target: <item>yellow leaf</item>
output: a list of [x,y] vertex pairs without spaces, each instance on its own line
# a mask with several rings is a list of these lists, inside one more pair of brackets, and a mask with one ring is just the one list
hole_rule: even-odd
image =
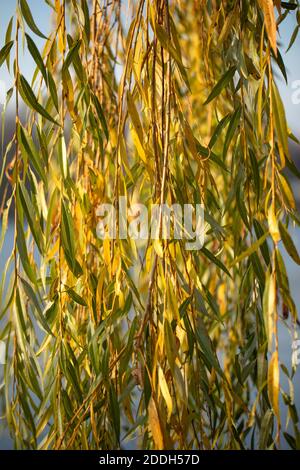
[[163,258],[163,249],[162,244],[160,240],[154,240],[153,245],[153,246],[155,250],[155,251],[159,257]]
[[275,54],[276,56],[277,54],[277,44],[276,40],[277,32],[275,16],[273,0],[259,0],[259,3],[263,11],[264,15],[264,20],[270,44]]
[[110,251],[110,242],[108,238],[105,238],[103,241],[103,253],[104,261],[107,267],[108,265],[109,267],[111,258]]
[[132,138],[134,145],[136,148],[138,154],[144,163],[148,163],[147,162],[146,154],[142,143],[140,140],[135,128],[133,126],[131,129]]
[[163,372],[161,368],[159,366],[158,373],[159,387],[166,403],[168,411],[168,418],[169,420],[173,409],[172,398],[170,394],[168,386]]
[[276,308],[276,285],[274,273],[272,273],[269,280],[268,304],[268,310],[267,315],[268,315],[267,319],[268,323],[268,337],[269,347],[271,347],[273,331],[274,319]]
[[121,268],[121,261],[120,252],[118,248],[117,248],[115,252],[113,261],[112,266],[112,275],[115,275],[117,271],[117,270]]
[[99,306],[101,305],[103,301],[102,300],[103,289],[105,277],[105,269],[103,269],[100,274],[97,287],[96,295],[97,305]]
[[236,12],[235,7],[228,15],[222,28],[218,41],[219,44],[223,44],[227,37],[232,27],[234,21],[236,17]]
[[64,13],[63,8],[63,4],[61,4],[60,0],[55,0],[56,20],[58,31],[58,45],[59,51],[63,54],[66,48],[66,38],[63,21],[62,18]]
[[139,139],[142,144],[143,141],[143,130],[139,116],[138,112],[135,105],[134,101],[129,91],[127,94],[128,113],[129,111],[130,117],[132,122]]
[[150,272],[153,260],[153,249],[151,245],[147,248],[146,254],[145,261],[146,272]]
[[277,244],[280,240],[281,239],[279,231],[278,224],[275,213],[274,206],[272,203],[268,210],[268,222],[270,233],[275,244]]
[[295,206],[295,201],[292,189],[291,188],[285,177],[285,176],[280,173],[278,173],[278,175],[282,192],[284,195],[290,206],[290,207],[294,209],[296,205]]
[[275,414],[278,420],[280,419],[279,408],[279,386],[280,382],[279,363],[278,353],[279,352],[275,351],[272,356],[269,366],[268,375],[268,395]]
[[172,282],[168,282],[167,289],[167,303],[168,309],[170,314],[168,319],[171,323],[174,318],[175,318],[179,320],[180,316],[178,308],[178,301],[175,294]]
[[59,249],[59,239],[56,240],[56,241],[49,251],[46,258],[46,261],[50,260],[54,258]]
[[164,449],[164,442],[163,433],[156,404],[153,398],[151,396],[148,407],[148,412],[149,422],[150,428],[156,449],[160,450]]

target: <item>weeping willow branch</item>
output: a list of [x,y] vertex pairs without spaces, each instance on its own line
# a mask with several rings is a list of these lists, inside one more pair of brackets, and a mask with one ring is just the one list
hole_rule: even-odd
[[[44,2],[45,15],[54,15],[50,31],[40,31],[39,19],[26,0],[20,0],[0,51],[0,66],[13,73],[12,88],[7,95],[5,110],[15,91],[16,131],[4,150],[0,186],[6,200],[1,206],[0,246],[9,236],[10,212],[14,229],[13,244],[0,280],[0,339],[5,341],[7,362],[0,389],[7,424],[17,449],[127,449],[129,439],[140,449],[276,449],[287,446],[300,449],[294,386],[298,374],[295,354],[292,365],[282,363],[280,339],[282,330],[297,336],[298,313],[285,266],[288,255],[299,266],[300,258],[289,228],[300,223],[290,178],[300,178],[290,153],[290,142],[298,139],[290,132],[277,84],[277,72],[286,77],[283,48],[276,42],[285,19],[284,6],[276,12],[271,1],[218,0],[214,1],[140,0],[136,2],[92,0]],[[193,250],[188,249],[189,233],[196,228],[196,206],[204,205],[204,245]],[[169,212],[182,231],[181,238],[170,222],[170,238],[166,237],[165,209],[171,204],[179,210]],[[32,77],[23,76],[21,54],[33,61]],[[299,5],[289,14],[296,25],[289,44],[292,48],[298,31]],[[192,206],[191,226],[187,229],[183,215],[186,203]],[[112,235],[106,216],[107,207],[112,209],[116,232]],[[147,213],[148,231],[143,232],[143,213]],[[151,226],[154,217],[158,236],[152,237]],[[119,233],[125,219],[128,236]],[[118,198],[126,199],[125,215]],[[160,207],[152,218],[151,209],[156,203]],[[282,379],[283,372],[288,377],[289,391]],[[284,424],[288,414],[290,422],[288,430]],[[12,185],[12,197],[6,188]]]

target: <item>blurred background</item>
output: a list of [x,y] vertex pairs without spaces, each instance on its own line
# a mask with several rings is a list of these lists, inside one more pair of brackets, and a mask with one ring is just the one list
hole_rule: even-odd
[[[288,73],[288,84],[283,79],[281,73],[277,71],[278,79],[277,81],[285,107],[288,121],[291,131],[300,140],[300,34],[298,35],[292,48],[286,52],[297,23],[295,12],[290,12],[285,20],[280,26],[279,47]],[[27,0],[39,28],[46,36],[51,28],[51,8],[46,0]],[[283,253],[295,302],[299,311],[300,305],[300,268],[286,254],[282,248]],[[15,13],[15,0],[0,0],[0,50],[4,45],[7,26],[11,18]],[[284,363],[290,367],[292,354],[290,333],[281,320],[280,331],[280,357]],[[30,83],[35,66],[31,56],[27,53],[20,53],[20,67],[24,75]],[[0,102],[3,94],[13,86],[13,75],[8,72],[7,68],[4,63],[0,69]],[[13,99],[8,108],[5,121],[4,144],[10,139],[14,131],[14,104]],[[2,272],[5,262],[12,248],[13,228],[11,223],[0,256],[0,273]],[[4,416],[0,416],[0,449],[12,449],[13,443],[6,429]],[[300,365],[294,379],[296,407],[300,413]],[[292,156],[298,168],[300,168],[300,146],[292,143],[290,148]],[[300,252],[300,228],[290,230],[296,246]],[[291,180],[298,205],[300,208],[300,186],[299,181]],[[35,43],[42,48],[44,42],[38,36],[34,36]],[[288,383],[283,374],[281,376],[283,389],[288,390]],[[282,406],[282,424],[285,429],[286,408]],[[3,131],[2,126],[3,116],[0,114],[0,135]],[[0,208],[2,204],[3,195],[0,191]],[[4,368],[0,363],[0,378]],[[3,153],[0,147],[0,157],[2,162]],[[4,107],[0,104],[0,113]],[[0,409],[0,415],[4,411]]]

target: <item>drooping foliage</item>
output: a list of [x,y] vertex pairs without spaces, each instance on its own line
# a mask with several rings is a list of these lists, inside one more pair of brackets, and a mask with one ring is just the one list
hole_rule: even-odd
[[[0,51],[0,67],[8,67],[14,84],[7,96],[17,115],[14,136],[5,147],[1,162],[1,187],[4,193],[1,213],[3,242],[9,222],[14,224],[14,245],[1,276],[1,340],[7,344],[2,391],[4,415],[17,448],[62,449],[112,449],[127,446],[131,440],[138,449],[213,449],[278,448],[285,439],[292,448],[300,448],[297,411],[294,403],[292,379],[296,369],[280,362],[278,332],[280,322],[294,333],[297,327],[297,311],[290,292],[281,245],[298,265],[300,259],[289,232],[289,226],[300,223],[288,175],[300,176],[289,154],[289,144],[296,139],[289,130],[277,85],[278,74],[286,78],[282,49],[278,45],[278,31],[289,13],[300,20],[296,2],[240,0],[46,0],[45,9],[52,19],[50,35],[41,30],[31,2],[17,0],[16,12],[8,26],[5,42]],[[112,203],[119,214],[119,196],[126,196],[130,204],[203,204],[205,212],[205,245],[199,250],[187,251],[183,240],[98,239],[96,210],[100,203]],[[24,53],[32,57],[36,68],[30,79],[23,74],[19,59]],[[280,401],[287,408],[289,427],[280,418]],[[290,391],[280,389],[283,375],[289,377]]]

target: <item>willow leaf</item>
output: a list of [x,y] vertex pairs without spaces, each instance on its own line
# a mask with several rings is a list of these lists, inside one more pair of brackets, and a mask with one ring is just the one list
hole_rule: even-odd
[[0,51],[0,68],[7,58],[8,60],[9,54],[14,43],[14,41],[11,41],[6,44],[5,45]]
[[46,84],[48,83],[48,80],[46,68],[44,64],[44,62],[37,47],[34,42],[28,34],[25,34],[29,51],[38,67],[41,72]]
[[22,97],[27,104],[35,111],[36,111],[42,116],[51,122],[55,124],[60,125],[43,107],[38,101],[36,97],[29,84],[23,75],[20,75],[20,92]]
[[218,96],[219,96],[222,91],[231,81],[236,71],[236,67],[231,67],[221,78],[215,86],[204,103],[204,105],[205,105],[209,103]]
[[22,14],[24,19],[29,27],[35,34],[44,39],[47,39],[45,35],[40,31],[35,22],[28,4],[26,0],[20,0],[20,5]]
[[253,253],[255,253],[258,249],[266,240],[269,235],[269,232],[265,232],[264,235],[255,242],[246,250],[240,255],[236,258],[234,260],[231,265],[233,266],[234,265],[240,262],[244,259],[248,257]]
[[300,264],[300,258],[298,252],[292,239],[290,235],[284,225],[280,222],[279,223],[279,229],[281,238],[286,249],[289,254],[294,261],[298,264]]

